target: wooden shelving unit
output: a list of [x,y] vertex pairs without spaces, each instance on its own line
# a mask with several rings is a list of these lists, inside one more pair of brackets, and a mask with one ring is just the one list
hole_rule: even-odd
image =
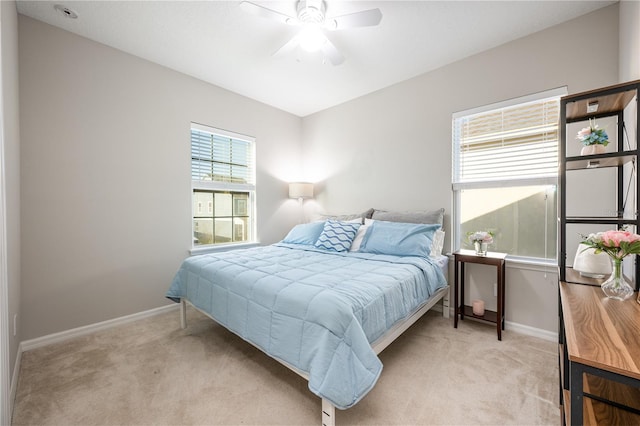
[[594,155],[589,155],[574,157],[567,157],[566,170],[576,170],[597,168],[604,167],[616,167],[621,166],[635,159],[635,155],[629,155],[625,153],[620,153],[612,152],[614,153],[609,153]]
[[[640,192],[637,175],[637,162],[640,155],[637,126],[640,121],[640,110],[637,106],[640,80],[563,97],[560,108],[559,179],[558,191],[559,215],[558,219],[559,315],[560,400],[562,424],[599,425],[640,424],[640,304],[636,303],[636,296],[623,302],[607,298],[599,287],[604,280],[584,277],[567,264],[567,226],[600,225],[612,230],[629,224],[634,232],[640,232],[640,218],[636,207]],[[567,197],[574,189],[567,186],[567,173],[579,173],[591,176],[589,170],[608,168],[615,177],[615,187],[610,189],[615,196],[615,206],[610,206],[611,216],[567,215]],[[594,155],[567,155],[568,143],[574,143],[572,134],[568,136],[567,128],[570,123],[584,122],[586,128],[589,119],[610,119],[615,118],[616,148],[607,153]],[[640,282],[640,262],[636,260],[631,276],[636,279],[636,291]],[[597,201],[599,194],[587,189],[588,196]],[[587,112],[587,106],[598,103],[597,111]],[[629,128],[633,130],[628,140]],[[607,129],[611,139],[612,129]],[[634,111],[632,102],[636,103]]]
[[[558,254],[560,281],[566,281],[567,270],[567,224],[592,224],[609,225],[613,228],[629,225],[635,227],[635,232],[640,231],[640,218],[637,211],[625,212],[624,199],[629,185],[633,187],[634,202],[640,198],[640,190],[637,177],[633,183],[626,182],[623,170],[624,164],[633,164],[636,168],[639,155],[637,124],[640,120],[640,109],[636,106],[635,116],[625,116],[625,110],[631,102],[637,102],[640,85],[640,80],[562,97],[560,108],[559,175],[559,243]],[[567,216],[567,195],[572,189],[567,187],[567,173],[575,171],[601,169],[603,168],[617,168],[617,185],[612,189],[617,195],[617,204],[614,209],[617,214],[606,217],[582,216]],[[616,129],[617,150],[603,154],[567,156],[567,143],[575,143],[573,135],[567,135],[567,124],[581,122],[588,126],[588,120],[615,116],[617,120]],[[625,125],[636,127],[635,138],[624,143],[626,136]],[[594,112],[587,112],[588,104],[598,103],[598,109]],[[588,279],[580,281],[580,277],[574,277],[573,282],[582,282],[593,285]],[[640,276],[640,262],[636,266],[635,276]],[[596,199],[598,194],[589,194]]]
[[[565,116],[568,122],[573,121],[578,121],[586,117],[597,117],[609,115],[622,110],[633,100],[636,95],[633,86],[638,84],[638,81],[614,85],[599,89],[596,89],[565,97],[572,100],[567,104]],[[593,113],[586,113],[588,105],[593,102],[598,102],[599,106],[597,111]]]

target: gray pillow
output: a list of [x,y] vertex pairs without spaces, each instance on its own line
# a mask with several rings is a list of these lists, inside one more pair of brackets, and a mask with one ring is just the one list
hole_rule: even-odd
[[364,218],[370,219],[374,211],[375,210],[372,208],[362,213],[338,215],[320,214],[318,215],[318,219],[322,220],[326,220],[331,219],[341,221],[348,221],[360,218],[361,219],[366,219]]
[[439,224],[443,226],[444,208],[430,211],[395,212],[375,209],[371,218],[374,220],[409,223],[426,224]]

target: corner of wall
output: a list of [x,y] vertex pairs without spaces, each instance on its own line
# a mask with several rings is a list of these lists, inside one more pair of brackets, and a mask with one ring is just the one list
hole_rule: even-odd
[[619,82],[631,81],[640,79],[640,27],[637,22],[640,22],[640,2],[636,1],[624,0],[619,2]]
[[1,166],[0,209],[0,259],[1,303],[0,310],[2,314],[1,325],[2,353],[1,378],[2,408],[0,418],[1,424],[10,424],[11,415],[20,361],[20,332],[13,318],[19,318],[21,285],[20,284],[20,147],[18,77],[18,17],[16,1],[0,1],[0,162]]

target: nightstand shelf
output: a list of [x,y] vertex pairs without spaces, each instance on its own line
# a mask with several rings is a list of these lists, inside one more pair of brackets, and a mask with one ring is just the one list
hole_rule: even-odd
[[478,316],[473,313],[473,308],[468,305],[464,305],[464,317],[467,317],[493,324],[497,324],[498,313],[495,311],[485,309],[483,316]]

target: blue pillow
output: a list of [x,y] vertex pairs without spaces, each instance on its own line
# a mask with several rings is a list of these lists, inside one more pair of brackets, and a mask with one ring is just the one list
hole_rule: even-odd
[[314,223],[300,224],[293,227],[282,241],[283,243],[300,244],[306,244],[311,245],[315,244],[318,238],[322,232],[324,227],[324,222],[312,222]]
[[394,222],[378,221],[374,221],[365,236],[360,248],[360,252],[401,256],[414,256],[429,257],[433,238],[436,230],[440,229],[440,224],[415,224]]
[[324,223],[324,227],[322,232],[315,243],[315,247],[337,252],[344,252],[348,251],[356,234],[358,229],[361,225],[360,223],[346,222],[332,220],[328,220]]

